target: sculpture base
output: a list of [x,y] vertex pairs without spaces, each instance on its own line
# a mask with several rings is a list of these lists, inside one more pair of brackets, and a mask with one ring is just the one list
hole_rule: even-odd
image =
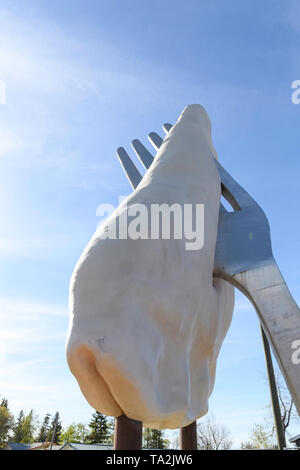
[[181,428],[180,431],[180,450],[197,450],[197,432],[196,421],[189,425]]
[[142,422],[138,421],[128,418],[124,415],[123,415],[115,419],[114,444],[114,450],[142,450]]

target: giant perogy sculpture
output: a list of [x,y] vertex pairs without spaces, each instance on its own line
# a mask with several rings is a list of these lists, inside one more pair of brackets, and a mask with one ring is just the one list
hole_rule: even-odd
[[[69,366],[88,402],[99,411],[116,418],[117,449],[128,448],[138,440],[141,446],[141,429],[135,422],[153,428],[181,428],[181,449],[196,448],[195,421],[207,412],[209,397],[213,389],[218,355],[231,321],[234,303],[234,286],[240,289],[252,302],[260,319],[279,448],[285,448],[285,443],[269,345],[272,349],[298,411],[300,414],[300,313],[273,258],[268,220],[256,202],[220,165],[212,142],[210,121],[206,112],[200,105],[189,105],[183,112],[174,126],[167,125],[167,135],[163,141],[156,135],[158,152],[154,160],[138,141],[133,141],[134,148],[147,169],[143,178],[125,151],[120,147],[118,154],[124,169],[135,190],[97,230],[75,266],[70,285],[70,323],[66,349]],[[220,202],[221,191],[235,211],[227,212]],[[117,438],[131,434],[137,437],[129,443]]]
[[[220,199],[220,179],[214,160],[217,156],[211,138],[211,128],[207,112],[199,105],[191,105],[185,109],[165,141],[140,185],[96,232],[79,260],[72,277],[70,289],[70,305],[71,317],[67,348],[68,363],[86,399],[96,409],[110,416],[124,415],[143,422],[145,427],[160,428],[176,428],[188,425],[208,411],[208,400],[214,385],[217,357],[231,321],[234,302],[234,289],[226,281],[213,278],[214,259]],[[102,239],[106,232],[123,213],[140,204],[150,209],[151,204],[204,204],[204,241],[202,249],[187,250],[185,239]]]

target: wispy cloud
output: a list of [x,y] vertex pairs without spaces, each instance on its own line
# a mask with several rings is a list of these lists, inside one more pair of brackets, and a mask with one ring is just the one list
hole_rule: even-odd
[[25,143],[21,141],[20,137],[10,130],[8,129],[2,129],[0,132],[0,158],[4,156],[12,154],[25,146]]
[[[110,102],[112,97],[118,98],[125,97],[124,93],[128,93],[128,98],[133,95],[150,104],[153,92],[164,83],[155,74],[151,75],[140,67],[131,67],[130,61],[134,61],[134,56],[123,59],[118,49],[103,38],[101,42],[96,44],[84,39],[79,41],[68,35],[54,23],[47,22],[32,18],[29,23],[10,11],[2,10],[0,14],[1,40],[0,53],[0,74],[7,83],[8,103],[9,108],[9,90],[17,92],[14,86],[18,85],[18,95],[23,89],[27,93],[22,101],[26,103],[26,95],[30,99],[34,95],[41,98],[53,94],[56,102],[63,97],[64,101],[70,98],[75,101],[91,95],[97,100],[104,102]],[[31,102],[32,109],[36,109],[37,102]],[[170,85],[170,80],[165,84],[166,90]]]
[[[22,353],[21,364],[30,361],[36,352],[40,353],[44,352],[44,358],[48,349],[52,349],[56,343],[63,347],[65,342],[68,310],[67,312],[67,306],[54,305],[33,300],[23,299],[18,299],[0,298],[0,322],[1,326],[0,337],[0,359],[2,364],[6,363],[10,364],[10,358],[14,357],[14,364],[18,365],[21,360],[16,357]],[[54,320],[56,330],[51,330]],[[55,321],[55,319],[62,319],[63,323]],[[44,319],[47,319],[46,324]]]
[[37,93],[43,92],[49,94],[70,93],[74,88],[78,91],[89,91],[93,86],[93,82],[89,67],[79,67],[79,62],[75,59],[82,54],[82,45],[64,34],[62,30],[55,24],[32,18],[30,22],[26,21],[14,12],[6,10],[0,10],[0,21],[2,36],[0,51],[1,65],[1,72],[5,81],[14,84],[18,83],[21,88]]
[[[0,298],[0,322],[1,326],[0,337],[0,361],[1,365],[0,372],[1,396],[7,396],[15,412],[19,403],[23,403],[20,407],[24,408],[28,402],[28,408],[36,408],[40,404],[46,403],[53,405],[61,399],[66,391],[73,383],[71,377],[65,373],[67,368],[65,358],[64,349],[67,327],[67,306],[48,303],[33,299],[22,299]],[[22,395],[23,400],[19,401]]]
[[0,298],[0,318],[5,319],[10,319],[17,316],[19,319],[23,318],[26,320],[31,317],[39,317],[40,315],[61,316],[65,317],[67,315],[67,311],[66,307],[54,305],[37,301],[25,299],[20,299],[16,300],[8,298]]
[[[72,249],[77,250],[79,254],[82,247],[82,242],[80,234],[75,237],[71,237],[70,233],[59,235],[48,236],[41,233],[39,236],[27,234],[17,237],[12,228],[12,236],[0,237],[0,253],[2,258],[5,257],[10,259],[14,258],[23,259],[35,259],[42,260],[49,257],[49,253],[56,253],[65,252],[65,254]],[[0,300],[0,307],[1,305],[1,298]]]

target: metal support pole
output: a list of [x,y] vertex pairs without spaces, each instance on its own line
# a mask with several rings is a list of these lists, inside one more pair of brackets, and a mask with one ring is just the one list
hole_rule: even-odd
[[114,444],[114,450],[142,450],[142,422],[138,421],[128,418],[124,415],[123,415],[115,419]]
[[197,432],[196,421],[185,427],[180,428],[180,450],[197,450]]
[[263,342],[266,363],[270,390],[272,407],[273,411],[275,425],[277,437],[278,446],[281,451],[286,447],[285,433],[282,420],[280,407],[277,389],[274,371],[272,361],[271,353],[269,343],[267,338],[261,325],[261,331]]

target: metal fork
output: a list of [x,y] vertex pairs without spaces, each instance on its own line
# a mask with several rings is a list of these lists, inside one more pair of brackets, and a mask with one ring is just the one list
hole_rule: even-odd
[[[220,205],[218,231],[215,253],[214,276],[224,279],[244,293],[254,305],[262,326],[262,332],[272,398],[273,409],[280,449],[285,447],[285,441],[281,418],[274,374],[268,340],[271,345],[272,349],[300,416],[300,311],[289,290],[279,270],[272,253],[269,224],[266,216],[263,211],[253,198],[238,184],[226,170],[216,161],[220,177],[223,197],[229,202],[234,211],[229,213],[221,203]],[[133,188],[137,188],[142,176],[123,147],[119,147],[117,153],[124,170]],[[139,140],[135,138],[132,142],[133,149],[147,170],[153,161],[154,157]],[[151,132],[148,137],[155,149],[159,149],[163,140],[157,133]],[[167,134],[173,126],[169,123],[162,126]]]

